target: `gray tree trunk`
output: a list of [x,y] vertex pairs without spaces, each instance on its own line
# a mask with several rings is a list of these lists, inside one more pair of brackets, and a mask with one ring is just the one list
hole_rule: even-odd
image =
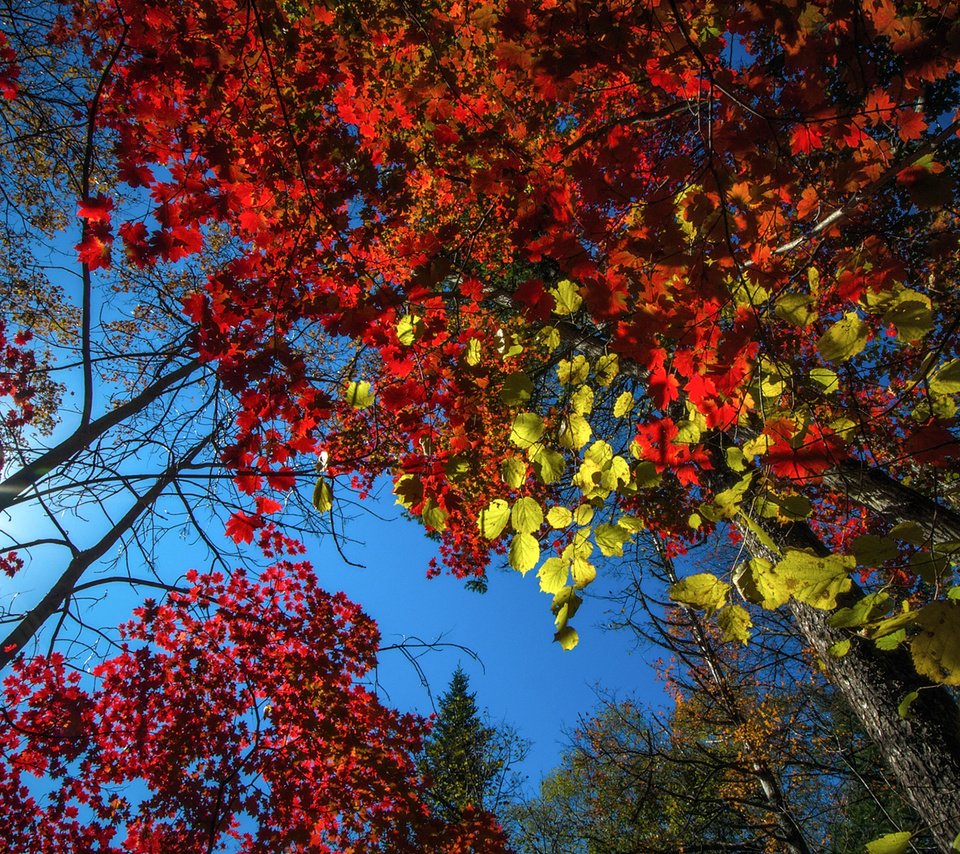
[[[918,675],[906,650],[881,651],[873,643],[829,626],[829,613],[791,599],[790,608],[798,630],[824,664],[827,675],[879,749],[885,763],[897,781],[899,790],[926,824],[940,849],[948,853],[960,829],[960,711],[947,689],[929,682]],[[757,519],[781,548],[808,548],[824,556],[829,552],[805,523],[781,526]],[[782,556],[771,551],[744,524],[742,530],[749,552],[776,563]],[[904,720],[897,711],[903,698],[912,691],[920,692]],[[828,653],[831,646],[846,638],[852,640],[848,654],[838,658]],[[840,604],[848,606],[863,594],[855,587]]]

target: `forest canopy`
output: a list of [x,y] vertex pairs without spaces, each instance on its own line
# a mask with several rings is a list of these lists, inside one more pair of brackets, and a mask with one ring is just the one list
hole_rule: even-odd
[[[339,531],[344,496],[389,478],[398,504],[440,542],[438,563],[482,590],[492,562],[505,562],[545,593],[545,630],[573,651],[591,583],[643,545],[667,562],[712,539],[736,544],[738,560],[666,579],[671,601],[704,617],[726,642],[750,643],[766,611],[780,610],[879,751],[894,780],[944,851],[960,833],[960,736],[954,688],[960,683],[956,408],[960,386],[957,189],[960,28],[957,4],[858,0],[788,4],[516,0],[425,2],[112,1],[10,6],[0,47],[4,226],[1,510],[11,518],[0,560],[14,580],[31,576],[40,561],[59,567],[46,592],[3,613],[7,754],[62,778],[103,829],[125,821],[131,846],[181,829],[161,800],[110,807],[99,787],[118,770],[93,770],[79,745],[64,758],[37,711],[48,695],[72,707],[69,740],[89,736],[148,669],[129,657],[176,669],[171,626],[221,635],[225,662],[204,686],[215,709],[236,659],[251,683],[235,736],[244,751],[281,725],[267,713],[294,681],[322,726],[315,693],[339,685],[378,716],[382,711],[357,683],[377,646],[362,617],[316,588],[302,542]],[[396,719],[383,709],[389,786],[374,762],[351,807],[333,806],[329,827],[308,829],[253,807],[246,774],[213,758],[230,740],[195,761],[209,848],[231,836],[253,845],[233,817],[241,804],[291,833],[285,845],[411,845],[421,833],[461,851],[498,832],[490,818],[471,814],[447,827],[404,796],[416,740],[394,743]],[[93,675],[103,684],[89,690],[66,672],[74,645],[57,643],[67,619],[86,631],[80,593],[135,581],[153,590]],[[246,667],[252,628],[268,622],[289,655],[308,654],[300,618],[309,607],[323,611],[330,664],[295,678],[286,658]],[[191,531],[213,554],[213,570],[196,576],[163,565],[158,545],[171,524]],[[43,259],[71,233],[69,297]],[[87,572],[119,548],[125,570],[95,582]],[[179,784],[144,764],[128,771],[164,791]],[[39,536],[20,534],[24,512],[43,520]],[[26,658],[42,627],[47,654]]]

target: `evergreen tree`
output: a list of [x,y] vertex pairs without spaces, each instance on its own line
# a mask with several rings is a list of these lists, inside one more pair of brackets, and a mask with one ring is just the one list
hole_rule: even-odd
[[459,666],[452,677],[447,691],[440,697],[438,713],[430,736],[426,740],[420,762],[420,770],[428,784],[427,799],[439,817],[459,817],[464,808],[470,805],[495,812],[504,805],[519,784],[519,778],[512,768],[526,756],[527,744],[508,726],[491,726],[480,713],[474,692],[469,691],[469,678]]

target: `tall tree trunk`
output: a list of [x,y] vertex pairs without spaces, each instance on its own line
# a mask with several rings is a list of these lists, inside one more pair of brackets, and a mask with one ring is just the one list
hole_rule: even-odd
[[824,474],[824,482],[831,490],[844,494],[856,503],[861,504],[893,524],[909,521],[918,525],[927,539],[933,542],[960,541],[960,513],[933,500],[928,496],[897,481],[881,469],[849,458]]
[[[903,795],[926,824],[941,850],[949,853],[954,839],[960,831],[960,711],[947,689],[919,677],[906,650],[881,651],[871,642],[829,626],[829,613],[791,599],[790,608],[798,630],[823,663],[828,676],[877,747]],[[806,524],[778,526],[766,520],[754,519],[755,524],[762,524],[780,548],[806,548],[824,556],[830,553]],[[750,553],[776,563],[782,557],[760,541],[745,524],[740,528]],[[919,692],[906,720],[899,715],[899,704],[912,691]],[[851,638],[850,650],[839,659],[828,652],[834,644]],[[840,604],[848,606],[863,594],[855,587]]]

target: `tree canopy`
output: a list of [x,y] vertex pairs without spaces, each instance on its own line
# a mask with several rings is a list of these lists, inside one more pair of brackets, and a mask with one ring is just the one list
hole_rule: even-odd
[[[960,738],[951,686],[960,684],[960,604],[954,565],[960,522],[953,500],[957,455],[958,346],[956,172],[960,24],[956,4],[856,0],[791,4],[524,0],[174,3],[167,0],[113,0],[64,5],[31,42],[14,19],[0,50],[7,161],[21,163],[40,119],[64,132],[46,171],[75,198],[82,316],[71,322],[83,378],[79,422],[72,438],[43,450],[30,444],[32,419],[55,408],[57,392],[25,315],[6,317],[3,340],[11,449],[0,508],[42,501],[56,478],[83,487],[107,431],[189,379],[207,420],[202,442],[189,421],[150,458],[164,463],[121,518],[131,523],[90,547],[58,533],[69,557],[60,582],[16,623],[4,647],[8,662],[72,599],[83,575],[200,459],[233,477],[226,529],[236,543],[283,551],[284,509],[306,495],[326,521],[350,481],[361,491],[388,475],[399,503],[440,539],[441,562],[460,576],[482,581],[493,555],[535,578],[550,601],[556,640],[572,650],[581,591],[646,528],[674,555],[709,537],[733,537],[748,552],[737,565],[676,580],[673,600],[711,615],[731,638],[748,639],[751,608],[785,608],[944,850],[960,830]],[[95,419],[92,293],[121,269],[120,286],[147,309],[124,328],[150,345],[119,405]],[[52,71],[51,55],[77,68],[69,98],[50,97],[30,68]],[[22,539],[3,554],[8,573],[25,572]],[[113,468],[122,494],[130,499],[129,472]],[[22,214],[29,228],[52,227]]]

